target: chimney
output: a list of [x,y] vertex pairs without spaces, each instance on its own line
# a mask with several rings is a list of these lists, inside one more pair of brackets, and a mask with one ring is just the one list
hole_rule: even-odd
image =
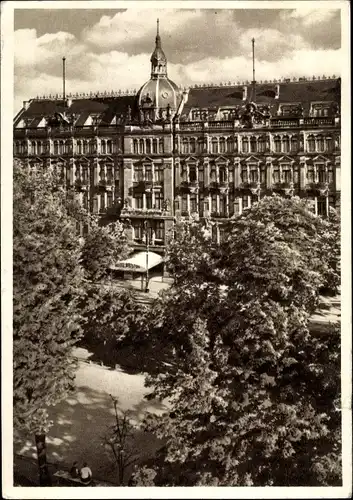
[[243,98],[242,96],[243,101],[247,100],[247,86],[244,86],[243,89]]
[[280,86],[278,83],[275,87],[275,93],[276,91],[275,98],[276,99],[278,99],[280,94]]
[[23,101],[23,106],[24,110],[27,110],[29,108],[30,102],[31,101]]

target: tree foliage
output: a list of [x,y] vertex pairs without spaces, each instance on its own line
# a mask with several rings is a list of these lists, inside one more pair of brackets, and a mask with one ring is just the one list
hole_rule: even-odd
[[76,233],[76,221],[68,214],[66,206],[66,195],[60,188],[53,174],[28,170],[19,164],[15,164],[14,169],[13,255],[13,309],[14,419],[15,427],[28,429],[36,433],[45,433],[49,426],[47,407],[55,404],[64,398],[73,387],[73,382],[76,365],[71,356],[71,350],[80,335],[81,314],[79,304],[84,286],[83,270],[80,264],[81,246]]
[[173,286],[161,299],[152,312],[150,340],[163,346],[164,352],[157,374],[150,377],[147,383],[153,387],[152,397],[168,399],[172,411],[161,416],[150,416],[145,426],[166,442],[155,468],[157,485],[338,485],[340,480],[340,413],[335,409],[340,407],[340,338],[338,328],[322,336],[313,336],[308,327],[308,319],[317,306],[320,289],[335,272],[336,261],[330,253],[322,253],[323,242],[328,246],[336,244],[331,225],[312,213],[302,200],[273,197],[265,199],[230,222],[226,239],[219,247],[212,242],[210,232],[193,221],[180,223],[176,228],[176,239],[169,248],[168,261],[177,278]]

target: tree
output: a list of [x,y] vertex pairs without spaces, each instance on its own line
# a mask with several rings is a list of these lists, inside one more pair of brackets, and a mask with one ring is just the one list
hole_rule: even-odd
[[14,166],[13,258],[13,325],[14,413],[14,425],[16,429],[25,429],[35,434],[40,470],[40,481],[43,486],[51,483],[46,462],[45,437],[51,424],[47,409],[62,400],[73,389],[76,363],[71,354],[72,348],[80,337],[81,313],[79,305],[85,284],[82,266],[80,265],[81,245],[76,233],[76,220],[68,214],[66,203],[66,195],[53,173],[31,170],[16,162]]
[[119,222],[114,222],[101,226],[97,217],[89,216],[89,228],[88,232],[85,236],[82,252],[82,264],[84,267],[87,279],[94,281],[98,281],[107,276],[109,266],[127,257],[129,253],[129,249],[125,233],[123,224]]
[[[340,415],[337,410],[340,393],[340,338],[336,328],[321,338],[314,335],[308,330],[308,319],[317,306],[319,292],[331,263],[320,251],[326,223],[312,214],[305,203],[297,199],[284,200],[276,197],[265,199],[232,221],[225,241],[217,249],[203,229],[194,227],[192,222],[181,223],[175,233],[181,235],[169,249],[168,261],[176,271],[178,279],[152,311],[150,339],[162,344],[167,354],[161,361],[157,374],[149,377],[148,384],[154,388],[150,397],[168,398],[172,410],[162,416],[150,416],[145,426],[167,442],[155,467],[157,485],[171,485],[338,485],[340,480]],[[194,273],[188,274],[186,255]],[[188,247],[188,238],[197,243]],[[162,363],[169,356],[171,363]]]

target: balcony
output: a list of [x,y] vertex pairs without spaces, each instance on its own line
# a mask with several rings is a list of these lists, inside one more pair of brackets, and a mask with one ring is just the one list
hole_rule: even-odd
[[139,190],[147,192],[151,192],[154,186],[154,184],[153,180],[149,180],[145,179],[141,178],[143,179],[137,179],[133,181],[133,186],[134,188],[138,188]]
[[332,117],[306,117],[308,118],[304,118],[304,125],[312,127],[313,126],[334,126],[335,124],[335,119]]
[[181,182],[180,187],[182,189],[188,191],[193,194],[198,192],[199,188],[199,184],[198,181],[194,181],[186,180]]
[[211,181],[210,185],[210,189],[219,191],[222,194],[227,194],[229,190],[229,183],[226,181]]
[[294,183],[292,182],[278,182],[272,184],[272,189],[275,191],[281,192],[285,194],[286,195],[292,195],[294,191]]
[[75,185],[76,189],[80,190],[81,191],[87,191],[89,186],[89,180],[79,179],[75,181]]
[[208,124],[208,128],[211,129],[225,129],[233,128],[234,122],[235,121],[226,120],[222,120],[224,121],[209,121]]
[[307,184],[306,183],[305,190],[314,192],[321,196],[326,196],[329,190],[329,183],[327,182],[312,182]]
[[275,118],[271,119],[270,123],[271,127],[276,128],[286,128],[299,127],[299,118],[286,118],[282,117],[284,118]]
[[113,187],[114,181],[109,179],[110,180],[105,179],[101,179],[99,182],[98,186],[103,189],[107,191],[112,191],[113,189]]
[[261,187],[261,183],[258,181],[251,181],[249,182],[242,182],[239,186],[238,188],[244,190],[250,191],[253,194],[258,194],[258,191],[259,193]]
[[167,210],[153,208],[149,209],[137,208],[128,207],[124,207],[121,211],[121,216],[126,217],[132,217],[130,216],[145,218],[153,218],[157,216],[165,216],[170,215],[169,211]]

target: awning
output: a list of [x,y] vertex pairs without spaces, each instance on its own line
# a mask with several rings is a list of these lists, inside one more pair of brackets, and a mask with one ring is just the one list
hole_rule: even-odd
[[115,264],[110,266],[110,270],[130,271],[135,272],[146,272],[146,266],[148,261],[148,269],[152,268],[163,262],[163,257],[160,255],[150,251],[149,250],[147,258],[147,252],[139,252],[135,254],[131,257]]

